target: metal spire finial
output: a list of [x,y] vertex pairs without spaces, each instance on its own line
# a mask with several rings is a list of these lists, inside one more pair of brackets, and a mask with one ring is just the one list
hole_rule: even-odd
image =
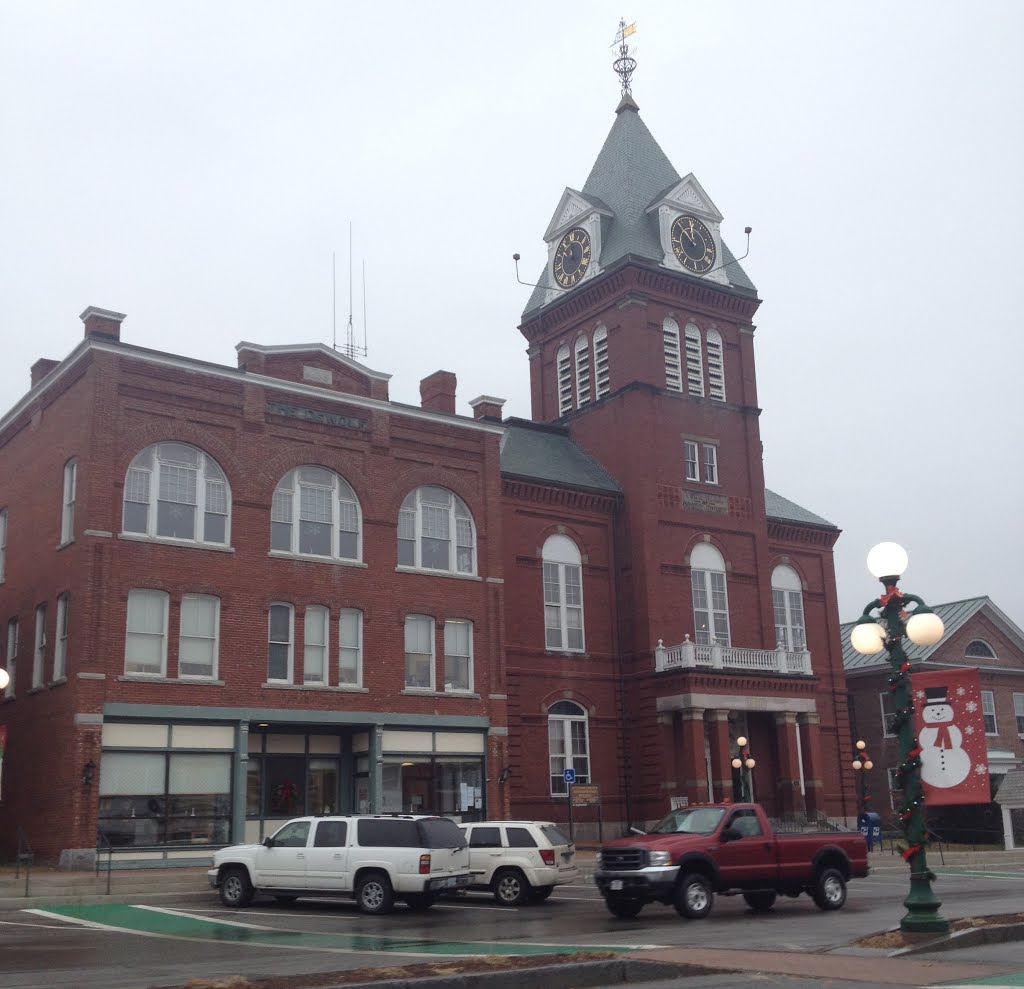
[[629,49],[625,39],[637,30],[636,22],[627,25],[624,19],[620,19],[619,28],[612,46],[619,45],[619,56],[613,64],[614,71],[621,77],[622,97],[631,97],[630,81],[637,64],[636,60],[629,55]]

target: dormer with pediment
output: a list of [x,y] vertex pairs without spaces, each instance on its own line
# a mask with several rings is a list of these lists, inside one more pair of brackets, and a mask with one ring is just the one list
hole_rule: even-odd
[[[656,218],[662,255],[659,263],[672,270],[689,274],[699,274],[706,279],[725,285],[731,284],[728,275],[729,266],[725,262],[721,231],[723,216],[691,172],[663,194],[656,197],[646,210],[648,215]],[[711,242],[705,245],[699,232],[703,229],[711,234]],[[690,225],[691,217],[697,223]]]
[[321,343],[264,346],[244,341],[236,345],[238,367],[250,373],[315,387],[325,388],[337,392],[388,401],[390,375],[370,369],[351,358]]
[[548,256],[546,269],[547,281],[543,305],[548,303],[566,291],[598,276],[601,272],[602,228],[613,216],[612,211],[598,198],[566,187],[544,234]]

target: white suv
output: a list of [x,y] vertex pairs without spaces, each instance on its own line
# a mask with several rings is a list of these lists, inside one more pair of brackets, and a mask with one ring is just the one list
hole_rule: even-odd
[[301,896],[354,896],[361,911],[379,915],[390,911],[397,896],[417,911],[430,907],[442,892],[465,888],[470,881],[469,854],[463,833],[454,821],[442,817],[399,815],[378,816],[302,817],[288,822],[260,844],[233,845],[217,851],[208,877],[211,887],[218,889],[222,903],[229,907],[246,907],[256,893],[271,894],[281,903],[291,903]]
[[469,844],[471,879],[469,889],[491,890],[498,903],[511,906],[530,901],[538,902],[548,898],[555,886],[574,882],[579,874],[575,861],[575,846],[556,824],[548,822],[495,821],[461,825]]

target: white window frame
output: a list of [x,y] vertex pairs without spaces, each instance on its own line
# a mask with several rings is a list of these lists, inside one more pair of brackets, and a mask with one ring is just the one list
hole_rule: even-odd
[[599,325],[595,330],[593,335],[594,363],[595,400],[599,400],[610,391],[610,369],[608,347],[608,335],[607,328],[603,325]]
[[690,440],[684,440],[684,476],[686,481],[696,483],[700,482],[699,445],[696,441]]
[[[123,497],[122,535],[132,538],[141,538],[181,545],[192,545],[226,547],[231,546],[231,520],[232,502],[231,489],[226,474],[215,460],[199,448],[189,443],[171,440],[151,445],[138,453],[127,470]],[[161,503],[191,505],[194,509],[193,532],[192,538],[159,534],[159,507]],[[195,483],[194,502],[161,498],[162,481],[166,473],[170,484],[171,471],[195,471]],[[129,504],[146,506],[146,520],[144,529],[128,529],[126,516]],[[164,448],[175,446],[190,449],[198,455],[195,465],[176,462],[167,454],[165,459]],[[205,539],[208,514],[224,518],[224,540]],[[223,485],[222,495],[214,498],[208,493]],[[225,512],[218,511],[222,499]]]
[[702,443],[703,465],[703,483],[714,485],[719,485],[718,456],[718,448],[716,444],[706,442]]
[[[582,556],[578,547],[568,536],[557,534],[548,537],[542,549],[542,583],[544,614],[545,648],[549,651],[583,654],[586,648],[585,631],[584,596],[582,577]],[[578,633],[578,644],[573,644],[574,633]],[[572,599],[578,597],[578,602]]]
[[1014,693],[1013,698],[1015,721],[1018,736],[1024,737],[1024,693]]
[[786,565],[779,565],[773,570],[771,582],[776,640],[777,645],[781,643],[784,649],[791,652],[806,651],[806,629],[802,582],[794,569]]
[[706,341],[708,372],[708,394],[711,399],[724,402],[726,398],[726,392],[724,362],[724,351],[722,338],[719,332],[713,328],[709,328],[706,333]]
[[16,616],[8,620],[7,631],[7,642],[6,669],[9,676],[9,682],[5,690],[5,698],[11,698],[15,696],[17,664],[19,643],[19,620]]
[[678,323],[672,317],[666,317],[663,322],[663,346],[666,387],[669,391],[683,392],[681,363],[680,334]]
[[[143,677],[165,677],[167,668],[168,618],[169,610],[169,593],[154,589],[138,588],[129,591],[126,619],[125,654],[124,675]],[[159,669],[130,669],[132,636],[158,636],[160,640],[160,662]],[[157,631],[132,627],[132,610],[133,598],[136,603],[146,599],[159,601],[161,605],[161,617],[162,627]]]
[[556,362],[556,367],[559,411],[559,417],[568,414],[573,408],[572,373],[570,349],[568,345],[564,345],[557,351]]
[[[354,688],[361,687],[363,682],[363,613],[360,609],[346,608],[339,612],[339,627],[338,674],[340,686]],[[355,656],[355,680],[347,680],[344,673],[345,667],[343,660],[346,655]],[[354,630],[355,636],[350,635]]]
[[[404,677],[404,690],[420,690],[432,692],[436,690],[436,629],[434,617],[418,614],[416,615],[407,615],[405,620]],[[422,678],[411,678],[411,662],[426,656],[429,664],[429,683],[413,682]],[[423,650],[425,645],[430,652]]]
[[[564,778],[564,770],[569,767],[576,770],[576,784],[588,784],[592,776],[589,737],[589,716],[585,708],[573,701],[560,701],[550,706],[548,714],[549,785],[551,797],[566,797],[569,793]],[[582,731],[578,731],[574,738],[573,725],[582,725]]]
[[64,465],[60,545],[64,545],[74,540],[74,521],[76,494],[77,468],[77,461],[73,457]]
[[[294,678],[295,611],[293,605],[287,602],[275,601],[270,603],[268,610],[268,634],[267,673],[267,683],[274,684],[293,684]],[[286,674],[284,678],[271,677],[270,661],[271,657],[271,649],[273,645],[287,645]],[[288,640],[272,639],[273,629],[273,616],[275,608],[285,608],[288,620]]]
[[[475,576],[477,572],[475,521],[467,505],[451,490],[435,485],[417,487],[404,500],[399,513],[398,540],[398,568],[411,569],[437,574],[452,574],[458,576]],[[426,538],[448,543],[448,566],[443,568],[425,566],[423,562],[423,545]],[[440,517],[439,509],[447,508],[447,538],[425,532],[428,514]],[[460,565],[460,550],[469,550],[469,568]],[[401,562],[403,555],[408,555],[411,544],[413,562]],[[442,504],[441,498],[429,492],[443,492],[447,500],[447,505]]]
[[[974,661],[976,666],[978,660],[987,660],[994,661],[998,659],[995,651],[988,642],[982,639],[976,638],[970,641],[965,649],[965,658]],[[983,650],[975,649],[972,653],[972,647],[979,644]]]
[[8,511],[6,507],[0,510],[0,583],[3,583],[5,579],[5,569],[7,540],[8,520]]
[[37,688],[43,686],[45,670],[45,660],[47,641],[46,631],[47,603],[40,603],[35,610],[35,632],[32,679],[32,687]]
[[[470,693],[474,690],[474,664],[473,651],[474,629],[473,622],[465,619],[447,619],[444,626],[444,672],[445,692]],[[454,686],[450,675],[455,667],[464,664],[466,669],[465,686]],[[457,640],[462,633],[466,635],[465,652],[459,651],[462,647]]]
[[[892,720],[896,714],[896,709],[894,695],[891,691],[881,691],[879,696],[881,720],[883,736],[888,738],[897,736],[898,732],[892,729]],[[887,702],[892,707],[892,711],[886,711]]]
[[[218,596],[188,593],[182,595],[179,612],[179,640],[178,675],[180,679],[195,680],[209,680],[218,678],[219,668],[219,640],[220,600]],[[211,643],[211,665],[209,673],[184,673],[183,668],[183,643],[192,639]],[[186,632],[186,608],[200,602],[213,604],[213,623],[212,636],[196,635]]]
[[[305,608],[304,619],[303,683],[314,685],[328,685],[330,658],[330,609],[322,605],[310,605]],[[320,675],[316,677],[310,675],[310,667],[311,649],[319,652]],[[313,633],[319,633],[321,641],[311,640],[311,620],[314,624]]]
[[[317,465],[305,464],[291,470],[278,482],[273,495],[271,514],[271,554],[281,553],[317,559],[329,559],[350,562],[362,562],[362,515],[360,502],[349,482],[334,471]],[[304,522],[330,525],[331,545],[328,554],[313,553],[302,549],[302,527]],[[330,512],[330,519],[303,519],[303,499],[307,492],[311,499],[316,491],[326,494]],[[342,531],[355,534],[355,549],[354,556],[342,551]],[[320,483],[308,477],[303,478],[303,471],[317,471],[329,478],[331,483]],[[275,526],[288,526],[287,548],[275,545],[283,532]]]
[[67,591],[58,596],[57,603],[53,665],[53,682],[59,682],[67,679],[68,638],[70,595]]
[[705,397],[701,333],[698,327],[692,323],[688,323],[685,328],[685,343],[687,392],[692,396],[699,397]]
[[[998,736],[998,728],[994,698],[994,692],[987,690],[981,690],[981,697],[983,718],[985,722],[985,732],[986,736]],[[988,718],[990,717],[992,721],[992,730],[990,731],[988,725]]]
[[[714,642],[728,647],[731,642],[731,625],[729,615],[727,574],[724,560],[718,550],[708,543],[700,543],[693,550],[690,557],[691,577],[691,600],[694,616],[695,642],[704,645]],[[701,615],[705,615],[707,627],[701,628]]]
[[591,381],[590,348],[588,339],[585,334],[581,334],[577,339],[574,346],[574,353],[576,384],[577,405],[578,409],[589,403],[591,398]]

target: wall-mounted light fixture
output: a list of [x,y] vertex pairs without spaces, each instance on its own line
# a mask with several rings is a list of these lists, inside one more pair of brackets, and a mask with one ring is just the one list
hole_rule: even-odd
[[82,773],[82,783],[84,786],[88,786],[92,784],[95,775],[96,765],[90,760],[83,766]]
[[506,767],[502,769],[497,781],[502,784],[506,783],[510,776],[512,772],[511,767]]

